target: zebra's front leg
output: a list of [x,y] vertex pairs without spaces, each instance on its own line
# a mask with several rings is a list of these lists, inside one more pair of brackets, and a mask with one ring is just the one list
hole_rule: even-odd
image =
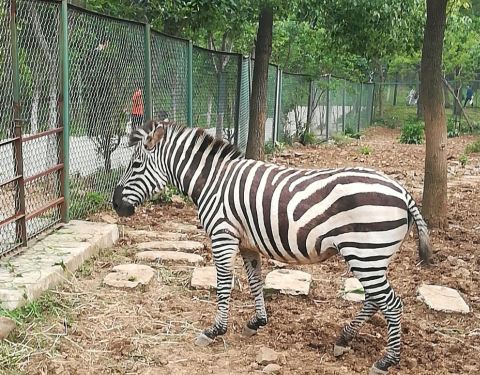
[[212,236],[212,253],[217,275],[217,311],[214,323],[212,326],[202,332],[196,339],[195,344],[199,346],[208,346],[217,336],[225,334],[227,330],[229,309],[229,303],[233,282],[233,272],[235,257],[238,251],[239,240],[234,237],[227,234],[221,233],[222,234]]
[[263,281],[261,273],[261,259],[259,253],[257,252],[246,250],[241,250],[241,254],[243,259],[251,292],[255,300],[255,316],[247,322],[242,335],[249,336],[254,336],[259,328],[267,324],[267,316],[264,299],[263,290]]

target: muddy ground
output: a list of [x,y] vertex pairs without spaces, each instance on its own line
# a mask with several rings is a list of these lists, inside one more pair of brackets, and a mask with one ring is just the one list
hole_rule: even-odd
[[[367,374],[372,363],[380,357],[386,344],[386,325],[382,316],[377,314],[363,329],[352,345],[353,351],[338,359],[333,356],[333,342],[344,324],[358,312],[360,305],[338,297],[343,281],[349,275],[342,259],[336,257],[320,265],[292,267],[313,273],[313,285],[308,297],[270,295],[266,297],[270,323],[253,338],[245,338],[240,334],[244,324],[255,311],[239,258],[236,270],[241,286],[234,291],[228,333],[209,347],[199,348],[193,345],[194,337],[212,322],[215,311],[215,293],[188,288],[192,268],[177,266],[157,266],[158,273],[154,281],[148,288],[131,291],[117,290],[101,285],[103,278],[115,264],[133,261],[135,239],[123,236],[115,248],[104,252],[86,265],[68,282],[49,295],[44,315],[21,326],[10,344],[12,359],[2,373],[49,374],[190,374],[259,374],[264,367],[254,364],[259,347],[266,346],[284,354],[285,360],[280,361],[280,374]],[[449,140],[449,230],[431,232],[435,253],[435,265],[428,269],[415,266],[418,260],[416,234],[410,236],[390,266],[389,280],[404,302],[402,359],[399,367],[391,370],[390,374],[480,374],[480,155],[471,154],[464,169],[458,160],[467,144],[476,139],[470,135]],[[367,166],[379,169],[403,182],[421,206],[425,145],[399,145],[398,131],[382,128],[371,128],[362,140],[340,145],[333,144],[285,150],[270,159],[280,164],[306,167]],[[134,217],[119,220],[120,224],[130,228],[154,230],[168,230],[169,222],[198,224],[194,207],[180,200],[170,204],[150,205],[139,210]],[[466,315],[432,312],[416,298],[416,289],[423,283],[433,283],[459,289],[472,310]],[[203,234],[190,233],[189,238],[205,242],[205,249],[200,253],[210,262],[209,241]],[[263,275],[274,267],[264,260]]]

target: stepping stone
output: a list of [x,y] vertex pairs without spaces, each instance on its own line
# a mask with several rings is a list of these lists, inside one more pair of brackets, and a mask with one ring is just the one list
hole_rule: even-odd
[[191,286],[192,288],[201,289],[216,289],[217,285],[216,278],[216,268],[213,266],[206,266],[208,267],[195,268],[192,273]]
[[266,365],[262,371],[262,372],[266,373],[277,374],[275,373],[280,373],[281,368],[283,368],[280,365],[276,364],[268,364],[267,367]]
[[266,365],[274,363],[278,361],[280,354],[281,353],[278,353],[272,349],[265,346],[263,346],[259,348],[258,353],[256,357],[256,362],[261,365]]
[[16,322],[13,320],[7,317],[0,316],[0,341],[6,339],[10,333],[16,326]]
[[194,265],[200,265],[204,263],[203,257],[197,254],[188,253],[176,251],[143,251],[136,254],[135,257],[138,260],[153,262],[168,263],[178,263]]
[[131,289],[136,287],[139,285],[146,285],[150,282],[153,277],[155,273],[154,269],[150,267],[145,265],[135,264],[124,264],[115,266],[112,270],[115,271],[110,273],[104,278],[104,283],[107,285],[118,288],[126,288]]
[[278,269],[267,274],[265,281],[265,290],[278,291],[283,294],[296,295],[308,295],[312,277],[310,274],[302,271],[285,269]]
[[161,240],[176,241],[187,240],[187,235],[183,233],[171,232],[161,232],[145,230],[126,230],[126,234],[133,237],[137,240]]
[[137,244],[137,249],[142,250],[148,250],[171,251],[179,251],[192,252],[199,251],[204,249],[204,245],[200,242],[194,241],[171,241],[166,240],[162,241],[153,241],[145,242]]
[[424,302],[430,308],[439,311],[448,312],[469,313],[470,309],[458,292],[457,290],[451,288],[435,285],[422,284],[418,289],[418,298]]
[[166,223],[165,227],[169,230],[175,232],[186,233],[190,233],[199,232],[199,230],[196,225],[189,224],[185,224],[173,222],[169,222],[171,223]]
[[344,283],[344,288],[342,292],[342,298],[349,301],[357,302],[361,302],[365,300],[365,294],[363,286],[357,278],[347,278]]

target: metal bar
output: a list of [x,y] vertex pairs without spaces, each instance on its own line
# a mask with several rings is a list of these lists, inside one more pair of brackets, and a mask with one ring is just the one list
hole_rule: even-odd
[[278,139],[278,133],[279,113],[280,105],[279,101],[280,83],[280,69],[278,65],[276,67],[275,94],[274,109],[273,125],[273,129],[272,140],[275,143]]
[[309,82],[309,92],[308,96],[307,115],[307,127],[309,133],[311,131],[312,111],[313,90],[313,79],[310,79]]
[[0,222],[0,227],[4,226],[22,219],[24,220],[25,218],[25,214],[15,214],[1,221]]
[[[277,139],[280,128],[280,116],[282,109],[282,100],[283,80],[283,71],[279,68],[278,75],[278,81],[279,79],[278,86],[278,110],[277,131]],[[283,134],[282,132],[283,137],[282,141],[285,141],[285,129],[283,129]]]
[[[105,19],[112,20],[116,22],[120,22],[119,21],[131,24],[133,25],[142,26],[145,24],[144,22],[136,21],[130,19],[120,18],[118,17],[100,13],[83,7],[71,4],[68,4],[68,7],[75,10],[80,12],[83,13],[89,14],[101,19]],[[51,3],[51,0],[47,1]],[[63,4],[63,0],[61,0],[62,2]]]
[[145,75],[144,80],[145,90],[145,94],[144,98],[145,102],[145,120],[150,120],[153,118],[152,85],[152,70],[151,47],[151,26],[147,23],[144,27],[144,49],[145,47],[144,56],[144,71]]
[[239,54],[238,58],[237,71],[237,75],[236,108],[234,124],[234,144],[238,147],[239,132],[240,126],[239,121],[240,123],[240,113],[241,107],[240,103],[241,99],[242,76],[243,66],[243,56]]
[[327,80],[327,86],[326,99],[327,103],[326,116],[326,140],[330,139],[329,138],[329,132],[330,112],[330,75],[328,75]]
[[57,164],[57,165],[46,170],[31,176],[27,178],[24,178],[24,183],[26,184],[45,176],[51,174],[60,170],[64,168],[64,165],[62,164]]
[[190,39],[187,48],[187,57],[186,55],[187,61],[187,123],[188,127],[193,128],[193,43]]
[[38,133],[31,135],[22,137],[22,142],[26,142],[34,140],[38,138],[39,138],[53,134],[60,133],[63,131],[63,127],[56,127],[58,128],[49,129],[49,130]]
[[26,215],[26,219],[27,221],[35,217],[40,215],[51,208],[59,205],[63,203],[64,201],[64,197],[60,197],[52,201],[38,209]]
[[22,129],[20,117],[21,110],[20,103],[20,77],[19,64],[18,43],[16,23],[16,15],[17,7],[16,0],[11,0],[10,28],[11,36],[11,50],[12,60],[13,82],[13,105],[14,127],[14,134],[15,140],[13,144],[15,159],[14,174],[21,177],[17,181],[15,192],[15,214],[19,217],[16,221],[16,242],[20,242],[22,246],[27,246],[27,236],[25,214],[25,187],[23,179],[23,163],[22,140]]
[[23,177],[20,175],[18,175],[6,181],[0,183],[0,187],[2,187],[9,184],[14,182],[17,181]]
[[11,143],[13,143],[19,139],[19,138],[14,137],[12,138],[11,138],[7,140],[0,141],[0,147],[7,145]]
[[357,132],[360,132],[361,113],[362,105],[362,99],[363,83],[360,83],[360,87],[359,104],[358,119],[357,128]]
[[373,85],[371,97],[371,101],[370,116],[370,125],[372,125],[374,120],[374,109],[375,95],[375,83],[373,83]]
[[69,64],[68,35],[68,4],[67,0],[62,0],[61,15],[61,28],[60,49],[62,62],[61,67],[61,76],[62,90],[60,98],[61,112],[59,127],[63,129],[63,136],[60,143],[59,156],[60,159],[59,164],[64,164],[59,176],[60,182],[60,186],[63,197],[60,212],[62,222],[69,222],[70,191],[69,170],[69,158],[70,154],[69,149],[70,142],[69,135]]
[[344,135],[345,131],[345,114],[346,96],[346,79],[344,79],[343,91],[342,100],[342,132]]

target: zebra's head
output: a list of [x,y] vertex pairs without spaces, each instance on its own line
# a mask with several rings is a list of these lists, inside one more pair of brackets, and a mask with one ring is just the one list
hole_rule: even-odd
[[120,180],[114,191],[113,198],[113,207],[119,216],[129,216],[133,215],[135,211],[135,207],[141,204],[147,199],[164,188],[167,181],[167,176],[162,170],[159,160],[159,155],[164,142],[167,120],[162,122],[149,121],[142,127],[137,129],[131,133],[129,140],[128,145],[135,148],[129,164],[124,174]]

